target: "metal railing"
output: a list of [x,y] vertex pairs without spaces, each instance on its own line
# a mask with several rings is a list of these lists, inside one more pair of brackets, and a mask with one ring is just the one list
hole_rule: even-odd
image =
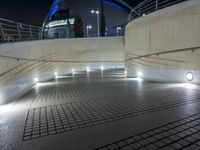
[[149,58],[153,56],[157,56],[167,54],[175,53],[189,51],[193,52],[197,50],[200,50],[200,47],[190,47],[188,48],[178,49],[163,51],[164,52],[151,53],[144,55],[136,56],[126,59],[125,62],[132,61],[130,60],[135,60],[143,58]]
[[14,42],[21,41],[32,40],[36,40],[40,39],[41,35],[41,27],[34,26],[21,23],[8,20],[0,18],[0,43],[5,42]]
[[166,7],[171,6],[175,4],[182,3],[180,2],[189,1],[187,0],[145,0],[134,8],[129,15],[129,21],[133,21],[132,20],[142,16],[144,16],[150,13]]

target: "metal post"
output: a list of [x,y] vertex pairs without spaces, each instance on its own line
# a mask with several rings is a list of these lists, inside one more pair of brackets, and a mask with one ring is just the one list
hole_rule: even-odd
[[20,32],[21,24],[17,23],[17,27],[18,37],[20,41],[22,41],[21,30]]
[[139,13],[138,11],[140,17],[141,15],[141,4],[139,4]]
[[99,21],[100,17],[99,18],[100,11],[98,10],[94,11],[96,10],[91,10],[92,15],[93,14],[96,14],[97,16],[97,35],[99,38],[100,32],[100,24],[99,26],[100,20]]
[[32,28],[30,24],[29,28],[30,34],[30,39],[33,40]]
[[128,22],[132,21],[131,20],[131,12],[128,16]]
[[122,28],[121,27],[117,27],[117,36],[119,36],[119,32]]
[[3,41],[5,41],[5,37],[3,29],[1,22],[0,23],[0,30],[2,37]]
[[99,18],[100,20],[99,15],[99,11],[97,14],[97,20],[98,32],[98,38],[100,35],[100,28],[99,21],[100,23]]
[[158,8],[158,0],[156,0],[156,11]]
[[87,27],[87,37],[89,36],[89,32],[88,34],[89,30],[88,25]]
[[86,25],[87,31],[87,37],[89,37],[89,30],[93,29],[92,28],[91,24],[90,26],[89,24],[87,27]]

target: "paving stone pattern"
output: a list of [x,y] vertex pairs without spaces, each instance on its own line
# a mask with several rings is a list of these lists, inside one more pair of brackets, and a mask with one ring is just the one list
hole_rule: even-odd
[[[85,75],[77,75],[73,80],[70,76],[65,78],[57,79],[54,84],[40,88],[38,93],[33,99],[33,103],[44,102],[46,106],[40,107],[31,107],[28,111],[24,131],[23,140],[29,140],[46,136],[74,130],[87,127],[119,120],[165,109],[185,104],[199,102],[200,100],[200,89],[191,89],[171,87],[167,84],[146,82],[147,81],[134,81],[128,80],[123,77],[123,70],[116,72],[120,76],[113,77],[114,71],[106,71],[106,73],[102,80],[101,74],[93,72],[89,78]],[[64,103],[52,104],[48,102],[52,100],[54,101],[64,100]],[[68,102],[75,97],[79,97],[81,100]]]
[[200,148],[200,114],[196,114],[187,118],[174,122],[165,125],[139,134],[113,143],[96,149],[97,150],[175,150],[179,149],[186,150],[199,150]]

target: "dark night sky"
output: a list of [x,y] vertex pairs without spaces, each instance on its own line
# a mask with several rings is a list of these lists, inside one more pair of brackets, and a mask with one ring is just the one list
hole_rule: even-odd
[[[1,3],[0,8],[0,17],[3,18],[11,20],[29,24],[41,26],[42,23],[45,17],[49,10],[51,5],[53,2],[53,0],[0,0]],[[74,14],[80,14],[84,22],[84,26],[90,24],[94,26],[96,25],[96,17],[90,14],[90,10],[93,9],[99,8],[99,2],[96,0],[65,0],[67,7],[71,8],[71,13]],[[108,6],[105,7],[106,18],[106,22],[108,27],[115,25],[117,25],[123,23],[127,20],[127,15],[120,11],[115,8]]]

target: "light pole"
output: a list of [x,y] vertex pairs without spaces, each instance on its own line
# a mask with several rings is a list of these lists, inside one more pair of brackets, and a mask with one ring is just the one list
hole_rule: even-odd
[[87,27],[86,25],[87,31],[87,37],[89,37],[89,29],[92,29],[92,27],[93,26],[89,25]]
[[117,27],[117,36],[119,36],[119,30],[123,29],[121,27]]
[[93,14],[96,14],[97,16],[97,31],[98,29],[97,34],[99,38],[100,32],[100,27],[99,22],[100,22],[99,20],[99,16],[100,12],[98,10],[94,11],[96,10],[91,10],[92,15]]

